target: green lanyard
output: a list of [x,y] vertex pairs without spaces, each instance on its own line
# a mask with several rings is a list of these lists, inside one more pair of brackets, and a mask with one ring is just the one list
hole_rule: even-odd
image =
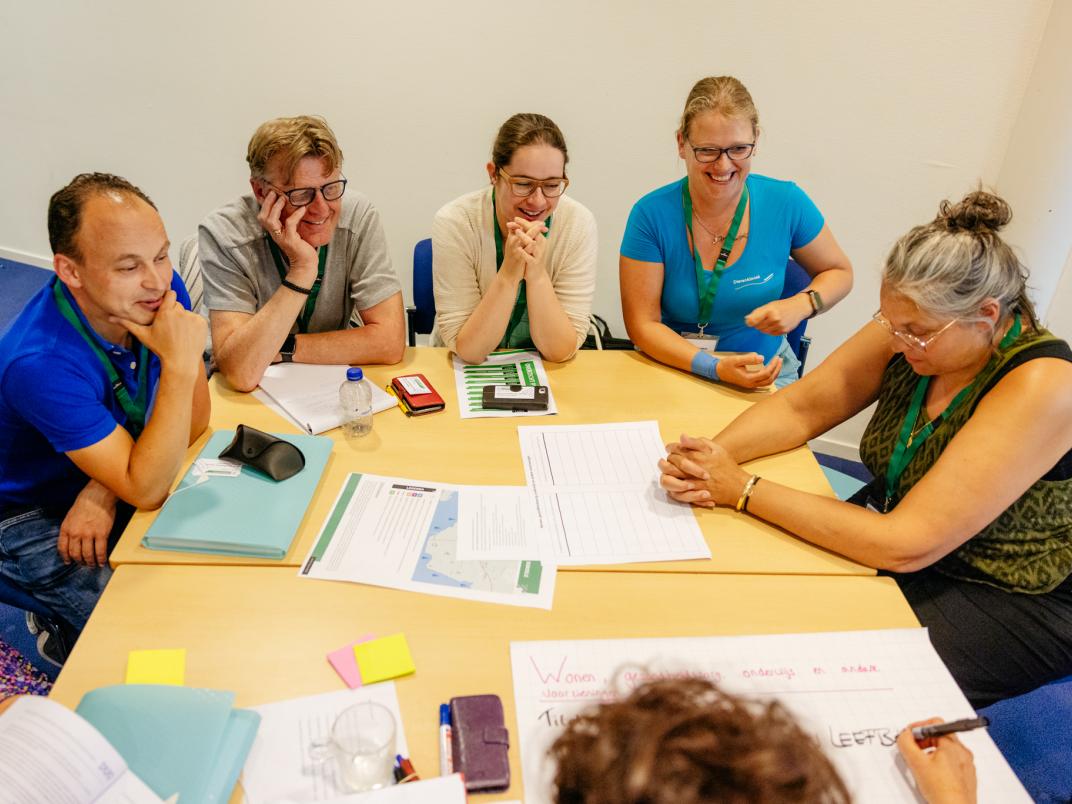
[[[311,288],[301,315],[298,320],[299,333],[306,333],[315,309],[317,299],[324,276],[328,249],[327,245],[319,247],[317,276]],[[288,267],[283,255],[273,240],[266,238],[276,267],[279,273],[281,280],[286,278]]]
[[[886,479],[886,494],[882,513],[888,513],[898,481],[920,447],[973,390],[978,382],[978,377],[958,393],[940,415],[928,423],[917,433],[913,435],[913,427],[918,418],[931,377],[925,375],[919,379],[887,468]],[[999,350],[1005,349],[1017,339],[1022,329],[1019,313],[1017,313],[1012,326],[1000,342]]]
[[60,281],[56,280],[53,286],[53,294],[56,305],[63,316],[75,329],[98,358],[105,370],[114,395],[127,418],[127,428],[131,435],[136,439],[144,427],[149,385],[148,369],[150,360],[146,346],[139,343],[139,362],[138,385],[136,397],[133,401],[123,381],[112,362],[77,314],[63,292]]
[[712,271],[710,278],[707,278],[699,249],[696,244],[692,226],[693,208],[687,176],[682,185],[682,197],[685,221],[692,244],[699,302],[699,319],[697,323],[701,336],[705,327],[709,324],[714,300],[722,275],[726,269],[726,264],[733,248],[749,197],[747,185],[743,186],[741,195],[730,226]]
[[[526,286],[523,278],[519,284],[518,295],[503,338],[498,348],[509,348],[512,344],[512,336],[515,331],[522,323],[527,314]],[[504,240],[498,224],[495,202],[495,192],[493,188],[492,195],[493,231],[496,249],[496,270],[500,270],[504,259]],[[552,223],[553,215],[545,219],[544,224],[549,231],[543,234],[547,238]],[[526,323],[522,340],[531,340]]]

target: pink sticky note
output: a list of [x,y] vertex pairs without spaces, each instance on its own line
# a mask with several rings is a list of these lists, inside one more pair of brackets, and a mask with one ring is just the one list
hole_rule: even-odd
[[373,634],[366,634],[354,642],[328,653],[326,658],[350,689],[362,686],[362,681],[356,661],[354,650],[354,645],[374,639]]

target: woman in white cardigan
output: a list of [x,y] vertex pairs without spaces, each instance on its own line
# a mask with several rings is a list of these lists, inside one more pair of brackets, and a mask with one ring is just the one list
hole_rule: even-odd
[[595,219],[587,208],[563,194],[569,182],[564,171],[569,157],[562,132],[548,117],[537,114],[515,114],[502,125],[494,142],[491,161],[486,166],[491,185],[450,202],[436,213],[432,229],[434,291],[437,314],[431,344],[447,346],[468,363],[482,363],[493,349],[536,348],[545,360],[560,362],[571,358],[587,334],[596,273],[597,239]]

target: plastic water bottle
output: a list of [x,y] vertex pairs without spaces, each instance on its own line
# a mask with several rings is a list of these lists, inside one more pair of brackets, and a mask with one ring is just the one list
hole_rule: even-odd
[[348,441],[353,441],[368,435],[373,428],[372,390],[368,380],[364,378],[362,369],[357,367],[347,368],[346,381],[341,384],[339,391],[340,404],[343,412],[343,432]]

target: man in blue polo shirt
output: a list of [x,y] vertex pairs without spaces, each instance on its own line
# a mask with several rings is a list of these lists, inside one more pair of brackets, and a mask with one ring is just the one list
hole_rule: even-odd
[[145,509],[162,505],[190,442],[206,428],[210,409],[202,355],[206,332],[205,320],[189,311],[189,298],[180,278],[172,270],[164,225],[153,203],[142,191],[120,177],[96,173],[79,175],[50,199],[48,225],[56,275],[31,299],[0,342],[0,574],[52,608],[75,635],[84,625],[111,573],[106,562],[112,536],[119,534],[131,509],[116,500]]

